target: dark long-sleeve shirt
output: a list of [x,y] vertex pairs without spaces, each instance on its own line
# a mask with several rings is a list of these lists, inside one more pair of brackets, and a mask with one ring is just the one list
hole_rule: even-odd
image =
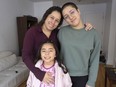
[[37,78],[42,81],[45,74],[46,73],[40,70],[40,69],[35,67],[35,63],[34,61],[36,60],[36,56],[39,48],[42,42],[49,40],[47,39],[54,41],[52,42],[56,42],[55,43],[59,48],[59,43],[57,37],[58,29],[53,30],[49,38],[44,34],[40,26],[38,25],[35,26],[29,29],[26,33],[23,44],[22,57],[24,62],[29,69],[31,71],[32,71]]

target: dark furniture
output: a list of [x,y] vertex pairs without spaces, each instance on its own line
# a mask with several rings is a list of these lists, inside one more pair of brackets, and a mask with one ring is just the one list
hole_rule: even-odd
[[17,17],[17,23],[18,35],[19,49],[19,54],[21,57],[23,45],[23,41],[25,36],[25,34],[29,28],[38,22],[37,18],[35,17],[29,16],[23,15],[25,16]]
[[115,83],[116,85],[116,68],[108,67],[106,65],[105,70],[105,87],[107,87],[107,78],[109,81],[110,87],[112,87]]

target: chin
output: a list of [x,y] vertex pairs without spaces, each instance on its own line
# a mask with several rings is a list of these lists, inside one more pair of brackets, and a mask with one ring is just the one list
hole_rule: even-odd
[[52,31],[53,30],[56,28],[49,28],[48,30]]

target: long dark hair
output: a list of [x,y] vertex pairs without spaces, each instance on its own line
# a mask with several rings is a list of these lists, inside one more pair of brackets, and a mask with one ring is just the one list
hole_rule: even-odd
[[41,59],[41,50],[43,45],[47,43],[48,43],[52,44],[56,52],[56,58],[55,59],[57,60],[58,64],[62,69],[64,73],[67,73],[68,72],[67,68],[63,65],[61,58],[59,56],[59,51],[57,47],[53,41],[49,40],[47,41],[46,41],[42,43],[41,44],[38,51],[37,55],[37,59],[36,57],[37,61]]
[[57,28],[61,25],[63,21],[62,10],[60,7],[56,6],[53,6],[49,8],[44,14],[40,22],[39,23],[40,26],[44,26],[43,25],[45,21],[48,16],[49,15],[54,11],[56,11],[60,13],[61,17],[60,22],[56,28]]

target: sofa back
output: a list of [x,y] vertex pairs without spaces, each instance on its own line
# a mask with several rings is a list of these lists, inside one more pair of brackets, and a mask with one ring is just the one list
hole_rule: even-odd
[[0,71],[2,71],[8,68],[13,66],[14,65],[18,62],[16,55],[9,51],[10,52],[6,51],[8,52],[4,51],[6,52],[0,52]]

